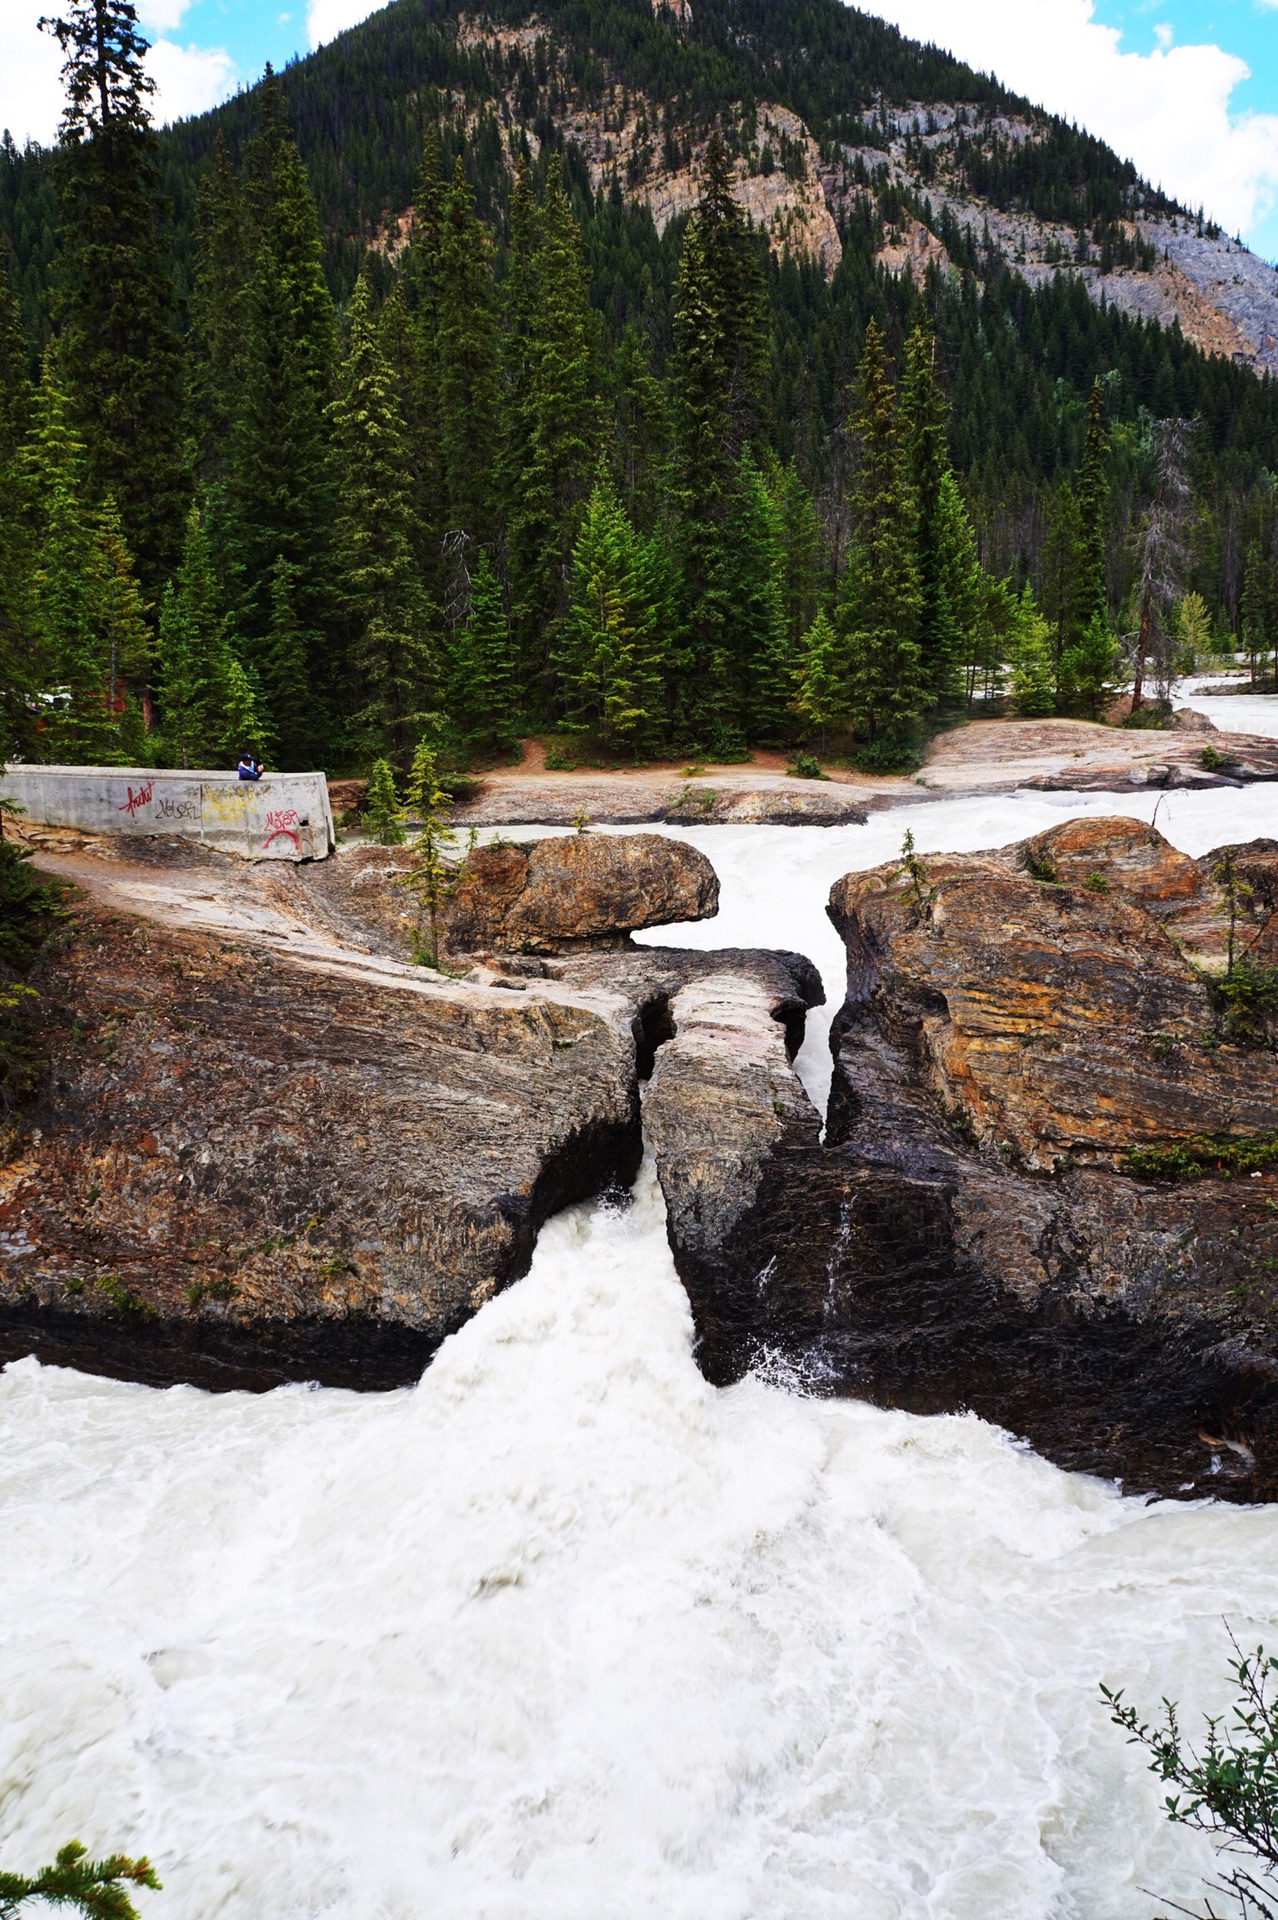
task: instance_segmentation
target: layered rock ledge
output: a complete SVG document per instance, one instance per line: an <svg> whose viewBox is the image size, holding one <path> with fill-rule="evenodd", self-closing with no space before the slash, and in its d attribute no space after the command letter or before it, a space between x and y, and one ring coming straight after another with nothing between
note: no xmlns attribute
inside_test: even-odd
<svg viewBox="0 0 1278 1920"><path fill-rule="evenodd" d="M632 1179L641 1157L640 1082L670 1029L670 1006L701 976L729 974L770 1035L801 1037L804 1009L821 992L810 967L796 957L633 948L626 928L713 913L718 884L703 855L657 836L588 837L475 855L447 909L451 971L438 973L408 962L414 904L401 851L358 847L314 868L254 869L189 845L128 850L81 835L40 834L42 862L81 888L65 933L36 975L41 1009L29 1036L45 1062L37 1094L11 1122L0 1180L0 1361L32 1352L47 1360L146 1381L262 1389L292 1378L378 1388L414 1381L442 1339L528 1266L539 1224L556 1208Z"/></svg>
<svg viewBox="0 0 1278 1920"><path fill-rule="evenodd" d="M1230 916L1217 854L1193 862L1140 822L1079 821L997 854L930 859L911 875L898 864L847 877L832 889L830 912L848 948L848 998L834 1025L835 1077L825 1146L792 1127L764 1172L760 1204L707 1255L690 1235L679 1253L711 1378L728 1380L773 1353L818 1386L924 1412L969 1408L1023 1435L1055 1461L1168 1493L1278 1498L1278 1091L1274 980L1257 970L1251 996L1222 992ZM1258 842L1234 852L1235 944L1259 971L1278 955L1278 843Z"/></svg>

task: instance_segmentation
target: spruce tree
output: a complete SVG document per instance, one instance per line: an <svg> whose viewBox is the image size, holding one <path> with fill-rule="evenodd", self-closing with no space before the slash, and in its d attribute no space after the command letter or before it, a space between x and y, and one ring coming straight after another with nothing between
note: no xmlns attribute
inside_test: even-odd
<svg viewBox="0 0 1278 1920"><path fill-rule="evenodd" d="M19 472L29 504L36 546L33 591L42 682L53 694L40 723L36 750L45 761L98 765L120 764L123 759L117 719L110 693L110 635L103 631L97 592L102 562L97 551L99 530L88 502L87 460L84 445L71 424L67 399L58 379L53 348L46 350L41 381L33 407L30 431L19 461Z"/></svg>
<svg viewBox="0 0 1278 1920"><path fill-rule="evenodd" d="M487 233L475 215L473 200L459 156L445 204L439 252L437 347L439 374L439 437L447 512L447 530L480 545L488 544L495 530L497 457L500 407L499 351L491 250Z"/></svg>
<svg viewBox="0 0 1278 1920"><path fill-rule="evenodd" d="M132 0L73 0L64 14L43 23L63 48L66 106L60 130L56 177L62 223L55 306L62 349L61 363L73 420L85 446L90 490L100 500L109 494L118 502L127 541L146 589L153 593L176 561L188 488L184 466L175 301L168 256L169 209L159 190L155 143L147 102L154 85L142 67L145 50Z"/></svg>
<svg viewBox="0 0 1278 1920"><path fill-rule="evenodd" d="M434 127L428 127L424 138L422 162L415 202L411 242L405 262L404 284L408 292L409 331L406 342L384 343L392 366L399 369L408 458L414 481L415 545L426 589L438 606L445 605L445 573L442 549L449 522L446 470L441 436L440 343L441 281L445 194ZM398 333L400 322L397 312L384 324Z"/></svg>
<svg viewBox="0 0 1278 1920"><path fill-rule="evenodd" d="M319 752L318 723L307 664L316 651L317 637L304 631L298 619L295 590L296 568L282 555L277 556L270 572L268 624L257 655L265 710L263 726L268 727L279 766L286 771L304 770L314 765Z"/></svg>
<svg viewBox="0 0 1278 1920"><path fill-rule="evenodd" d="M1058 484L1050 500L1040 562L1040 598L1050 628L1053 659L1057 667L1067 651L1081 643L1087 625L1092 595L1080 514L1074 489L1067 479Z"/></svg>
<svg viewBox="0 0 1278 1920"><path fill-rule="evenodd" d="M158 647L158 686L161 714L161 741L168 758L184 767L209 767L249 749L260 752L265 744L264 729L250 682L238 654L229 616L222 606L200 511L194 505L188 514L181 565L166 589L160 607Z"/></svg>
<svg viewBox="0 0 1278 1920"><path fill-rule="evenodd" d="M526 673L536 687L568 598L573 544L597 459L602 427L595 356L594 323L578 233L556 160L551 164L537 226L537 244L532 266L533 301L527 340L527 384L515 430L524 452L514 482L508 540L513 622Z"/></svg>
<svg viewBox="0 0 1278 1920"><path fill-rule="evenodd" d="M732 584L727 528L735 503L741 452L759 447L765 418L768 358L766 286L756 244L731 194L732 170L718 133L708 146L700 201L686 233L676 282L671 377L675 445L672 490L675 509L684 634L680 675L678 728L685 745L701 744L719 753L741 750L747 674L731 616Z"/></svg>
<svg viewBox="0 0 1278 1920"><path fill-rule="evenodd" d="M1108 610L1106 522L1109 490L1107 470L1108 440L1103 389L1097 377L1088 395L1084 449L1075 491L1078 506L1080 547L1079 554L1080 577L1077 589L1078 616L1085 632L1094 618L1106 619Z"/></svg>
<svg viewBox="0 0 1278 1920"><path fill-rule="evenodd" d="M116 503L109 496L94 517L89 566L91 616L98 642L97 653L107 664L106 697L119 753L127 760L140 760L144 748L140 696L149 677L153 641L147 613Z"/></svg>
<svg viewBox="0 0 1278 1920"><path fill-rule="evenodd" d="M196 204L194 276L190 301L190 348L187 379L188 434L195 452L198 475L206 483L225 479L232 430L238 410L243 368L246 291L251 264L250 230L241 186L220 129L201 179Z"/></svg>
<svg viewBox="0 0 1278 1920"><path fill-rule="evenodd" d="M394 379L381 348L366 276L361 272L349 308L349 345L341 367L337 398L329 411L341 484L337 545L343 589L351 623L351 658L362 678L363 721L369 740L405 766L426 714L438 711L438 668L432 632L433 611L423 588L413 550L413 491Z"/></svg>
<svg viewBox="0 0 1278 1920"><path fill-rule="evenodd" d="M30 750L34 717L32 698L40 683L40 663L31 642L38 623L35 595L36 544L20 467L20 454L30 427L32 396L27 367L27 349L8 270L7 247L0 241L0 730L0 753L5 759Z"/></svg>
<svg viewBox="0 0 1278 1920"><path fill-rule="evenodd" d="M650 534L659 526L669 490L671 449L670 411L664 386L653 370L646 342L636 323L626 324L611 360L613 460L624 504L637 530Z"/></svg>
<svg viewBox="0 0 1278 1920"><path fill-rule="evenodd" d="M821 751L825 750L828 733L844 728L849 716L849 678L846 648L829 616L821 609L800 643L794 670L791 708L802 723L806 735L816 734Z"/></svg>
<svg viewBox="0 0 1278 1920"><path fill-rule="evenodd" d="M902 402L908 426L909 473L916 506L915 550L920 600L918 635L924 679L932 705L940 710L958 703L961 664L971 657L979 614L979 572L974 541L952 471L947 434L947 407L935 374L935 342L922 309L907 342Z"/></svg>
<svg viewBox="0 0 1278 1920"><path fill-rule="evenodd" d="M248 642L261 641L270 626L273 570L281 557L291 569L291 596L298 627L308 640L308 706L343 699L341 637L332 546L336 503L328 410L333 392L336 339L332 304L322 272L320 230L306 175L286 121L277 81L269 71L258 92L258 124L247 152L247 201L254 254L245 304L243 376L232 440L228 497L233 562L244 585L243 629ZM288 718L272 712L272 724L283 737Z"/></svg>
<svg viewBox="0 0 1278 1920"><path fill-rule="evenodd" d="M470 608L468 618L453 629L449 641L447 709L452 733L464 760L510 750L517 737L518 699L514 657L501 586L486 551L482 549L470 586Z"/></svg>
<svg viewBox="0 0 1278 1920"><path fill-rule="evenodd" d="M562 707L571 725L593 734L606 754L625 751L637 754L651 745L662 732L661 584L658 559L649 542L636 534L609 481L600 478L590 496L574 551L571 602L555 655Z"/></svg>
<svg viewBox="0 0 1278 1920"><path fill-rule="evenodd" d="M921 608L914 545L916 514L883 334L871 318L858 374L856 407L851 424L861 459L848 497L854 540L840 598L839 631L847 651L849 674L848 709L852 724L873 752L865 756L885 769L906 759L929 693L917 634Z"/></svg>
<svg viewBox="0 0 1278 1920"><path fill-rule="evenodd" d="M726 530L729 591L729 620L736 637L742 672L740 713L744 738L774 745L785 743L793 733L790 704L796 649L791 643L786 601L786 560L779 503L748 450L739 461Z"/></svg>

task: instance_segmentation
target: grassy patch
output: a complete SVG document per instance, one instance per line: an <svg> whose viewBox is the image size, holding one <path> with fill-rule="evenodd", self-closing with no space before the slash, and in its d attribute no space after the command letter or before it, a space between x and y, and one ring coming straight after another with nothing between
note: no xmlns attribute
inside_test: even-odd
<svg viewBox="0 0 1278 1920"><path fill-rule="evenodd" d="M1124 1170L1144 1179L1174 1181L1211 1177L1232 1177L1270 1170L1278 1166L1278 1133L1246 1137L1199 1135L1161 1145L1129 1149L1122 1157Z"/></svg>

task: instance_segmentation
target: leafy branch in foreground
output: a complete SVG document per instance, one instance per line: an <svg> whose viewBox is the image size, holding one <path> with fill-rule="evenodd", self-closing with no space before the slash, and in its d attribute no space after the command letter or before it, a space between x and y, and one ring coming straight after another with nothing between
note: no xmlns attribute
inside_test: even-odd
<svg viewBox="0 0 1278 1920"><path fill-rule="evenodd" d="M1246 1920L1278 1920L1278 1665L1278 1659L1266 1655L1262 1646L1245 1656L1231 1633L1235 1657L1230 1663L1237 1694L1229 1717L1206 1717L1207 1735L1200 1751L1188 1745L1180 1724L1176 1704L1164 1698L1162 1724L1146 1725L1119 1692L1100 1684L1114 1723L1149 1754L1149 1769L1175 1790L1163 1802L1168 1820L1209 1834L1222 1855L1243 1856L1248 1864L1230 1867L1212 1886L1212 1894L1223 1894ZM1210 1896L1200 1920L1221 1920Z"/></svg>
<svg viewBox="0 0 1278 1920"><path fill-rule="evenodd" d="M96 1862L88 1860L86 1848L78 1841L72 1841L60 1849L53 1865L41 1868L33 1877L0 1871L0 1920L16 1920L21 1906L29 1900L41 1900L51 1905L75 1907L90 1920L139 1920L126 1885L160 1891L161 1884L145 1856L136 1860L117 1854Z"/></svg>

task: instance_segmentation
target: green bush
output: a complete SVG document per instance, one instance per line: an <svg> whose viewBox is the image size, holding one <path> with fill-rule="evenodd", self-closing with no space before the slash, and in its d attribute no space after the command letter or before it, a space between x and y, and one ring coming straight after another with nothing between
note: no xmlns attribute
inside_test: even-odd
<svg viewBox="0 0 1278 1920"><path fill-rule="evenodd" d="M814 755L805 751L797 751L785 769L791 777L823 780L828 778L819 761Z"/></svg>
<svg viewBox="0 0 1278 1920"><path fill-rule="evenodd" d="M1246 1137L1197 1135L1180 1141L1127 1150L1122 1157L1125 1170L1145 1179L1172 1181L1211 1177L1228 1177L1265 1171L1278 1165L1278 1133Z"/></svg>
<svg viewBox="0 0 1278 1920"><path fill-rule="evenodd" d="M906 736L885 736L857 747L854 754L854 762L858 769L868 774L906 774L915 771L922 763L924 744L916 735Z"/></svg>

